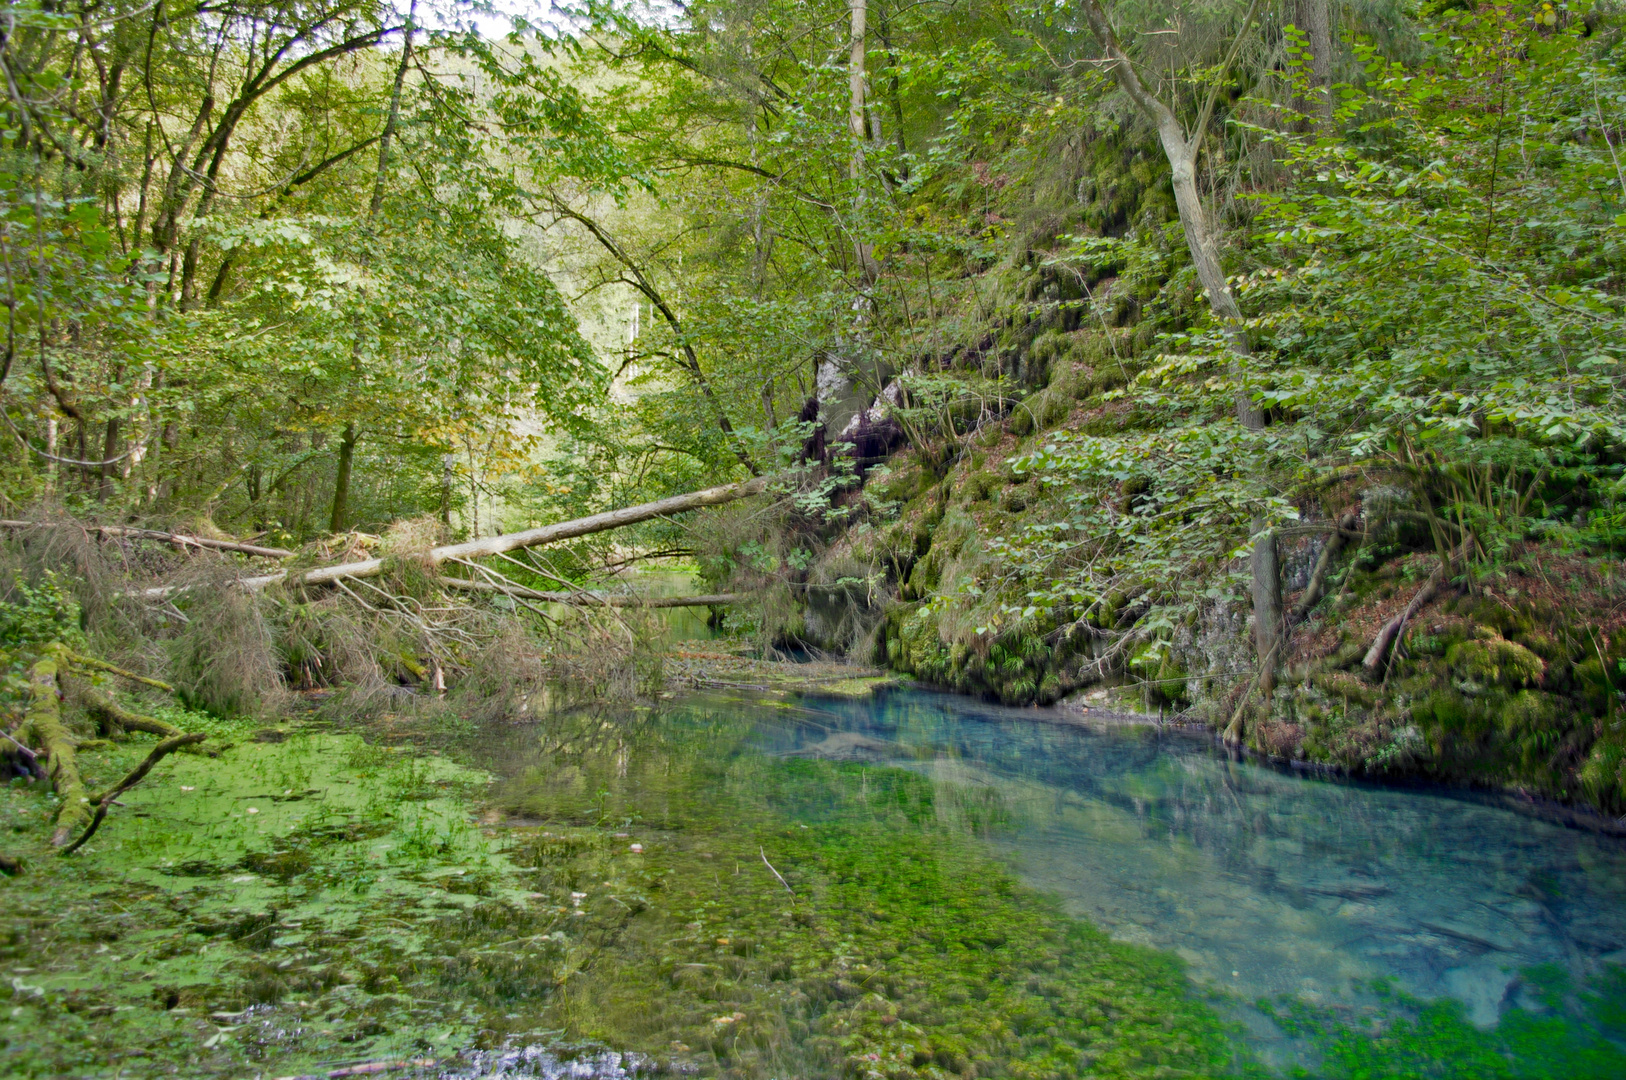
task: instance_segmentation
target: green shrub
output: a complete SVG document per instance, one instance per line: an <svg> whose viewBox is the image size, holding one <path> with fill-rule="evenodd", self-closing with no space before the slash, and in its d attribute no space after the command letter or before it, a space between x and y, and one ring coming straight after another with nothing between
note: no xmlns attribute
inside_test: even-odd
<svg viewBox="0 0 1626 1080"><path fill-rule="evenodd" d="M81 609L78 601L63 589L56 575L46 569L42 582L32 585L19 576L14 580L11 599L0 601L0 648L8 651L56 641L76 648L84 646Z"/></svg>

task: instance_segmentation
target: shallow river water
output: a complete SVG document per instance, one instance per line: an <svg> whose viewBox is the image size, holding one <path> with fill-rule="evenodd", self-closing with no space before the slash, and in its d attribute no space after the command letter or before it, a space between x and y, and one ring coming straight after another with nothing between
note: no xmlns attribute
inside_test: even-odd
<svg viewBox="0 0 1626 1080"><path fill-rule="evenodd" d="M1626 1063L1626 842L1463 791L1355 783L1232 758L1205 736L901 689L858 701L738 686L646 704L545 709L542 695L495 700L487 721L450 711L391 714L343 728L318 720L280 730L226 729L219 758L176 755L121 799L119 814L74 861L39 854L24 875L0 879L0 1076L314 1076L364 1068L439 1080L694 1076L733 1080L920 1080L1231 1077L1619 1080ZM16 782L0 789L0 833L38 837L53 808L41 790ZM98 769L115 776L141 755L138 745Z"/></svg>
<svg viewBox="0 0 1626 1080"><path fill-rule="evenodd" d="M1503 1007L1520 1001L1521 970L1556 963L1582 978L1626 959L1626 846L1620 839L1555 824L1448 789L1387 787L1295 773L1227 754L1206 735L1119 724L1084 724L1047 711L1002 709L947 695L905 693L871 703L815 702L798 716L765 715L755 742L769 753L824 756L908 768L947 784L980 786L997 792L1006 815L988 841L1004 852L1023 881L1063 897L1068 910L1122 939L1176 952L1196 979L1252 999L1292 992L1319 1001L1356 1001L1363 986L1383 977L1414 997L1454 997L1478 1026L1494 1025Z"/></svg>
<svg viewBox="0 0 1626 1080"><path fill-rule="evenodd" d="M1625 1076L1626 840L1549 820L1462 789L1384 786L1282 769L1227 753L1205 735L1045 710L1006 709L951 695L899 690L867 700L698 697L643 714L639 735L568 765L580 741L504 753L507 797L544 821L562 821L591 792L601 820L619 820L654 847L731 860L733 879L777 890L752 855L800 829L856 828L859 847L884 837L900 870L949 847L979 852L1070 916L1124 942L1178 958L1192 998L1221 1019L1239 1072L1307 1076ZM795 890L861 880L865 871L837 870L816 848L777 848ZM719 875L717 896L696 912L695 935L737 935L742 887ZM930 895L883 902L871 881L861 905L938 904ZM729 825L697 827L695 806L710 803ZM722 836L736 826L757 831L733 852ZM875 1006L909 1017L908 990L892 986L897 1004ZM902 794L898 776L909 776L929 794ZM899 963L858 965L873 980ZM820 781L786 779L817 762ZM876 1065L874 1076L929 1075ZM1096 1075L1076 1064L1043 1075ZM989 1075L1030 1075L1008 1062ZM1037 986L1025 968L1008 981ZM989 908L968 919L1004 917Z"/></svg>

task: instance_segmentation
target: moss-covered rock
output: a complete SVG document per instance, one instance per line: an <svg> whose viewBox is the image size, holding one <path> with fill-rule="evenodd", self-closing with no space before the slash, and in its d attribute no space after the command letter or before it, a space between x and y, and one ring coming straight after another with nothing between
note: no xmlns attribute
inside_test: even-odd
<svg viewBox="0 0 1626 1080"><path fill-rule="evenodd" d="M1460 680L1504 687L1519 687L1540 683L1546 669L1546 663L1531 650L1514 642L1497 637L1489 640L1475 640L1458 643L1447 651L1445 661Z"/></svg>

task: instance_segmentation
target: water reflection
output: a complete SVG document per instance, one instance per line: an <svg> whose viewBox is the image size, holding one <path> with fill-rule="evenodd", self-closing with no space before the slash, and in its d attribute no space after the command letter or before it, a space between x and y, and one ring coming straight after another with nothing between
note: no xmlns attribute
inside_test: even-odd
<svg viewBox="0 0 1626 1080"><path fill-rule="evenodd" d="M1198 980L1237 991L1247 999L1287 992L1336 1003L1359 1000L1361 984L1382 976L1417 997L1456 997L1476 1024L1489 1027L1507 1004L1527 1006L1519 970L1558 963L1580 978L1626 958L1626 845L1616 839L1564 827L1446 791L1388 788L1298 775L1227 756L1205 737L1146 728L1093 727L1036 720L1035 712L1000 709L945 695L902 693L867 703L815 702L794 714L765 710L755 740L763 751L904 766L944 782L944 816L974 803L983 809L959 817L1005 852L1026 881L1061 895L1069 909L1120 938L1178 952Z"/></svg>

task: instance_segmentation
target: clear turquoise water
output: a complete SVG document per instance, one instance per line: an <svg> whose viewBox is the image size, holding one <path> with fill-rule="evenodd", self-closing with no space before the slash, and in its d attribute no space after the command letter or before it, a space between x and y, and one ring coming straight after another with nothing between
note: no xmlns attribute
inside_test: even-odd
<svg viewBox="0 0 1626 1080"><path fill-rule="evenodd" d="M1338 1009L1369 1003L1375 979L1416 998L1458 1000L1471 1023L1489 1029L1511 1010L1542 1011L1541 983L1525 973L1554 965L1582 984L1626 960L1626 844L1614 837L1560 825L1457 790L1376 785L1283 770L1227 754L1205 735L1120 724L1089 724L1053 711L1004 709L953 696L907 692L864 703L808 701L797 711L762 709L753 744L766 754L830 758L912 770L947 786L978 791L993 809L979 831L1028 883L1061 896L1068 911L1124 940L1172 951L1184 959L1194 980L1249 1001L1281 995ZM1249 1009L1246 1018L1267 1056L1283 1031Z"/></svg>

